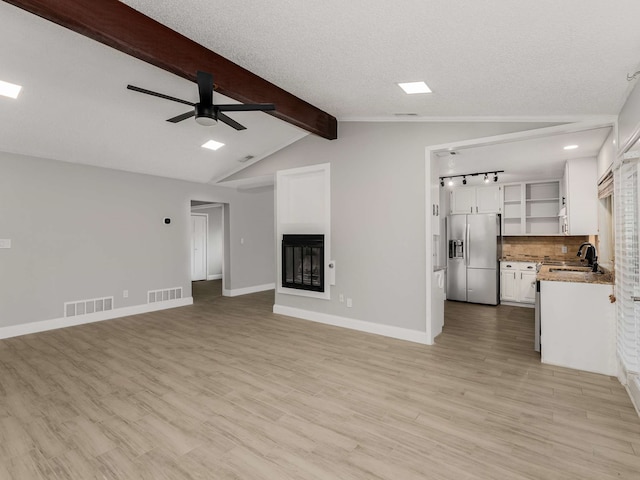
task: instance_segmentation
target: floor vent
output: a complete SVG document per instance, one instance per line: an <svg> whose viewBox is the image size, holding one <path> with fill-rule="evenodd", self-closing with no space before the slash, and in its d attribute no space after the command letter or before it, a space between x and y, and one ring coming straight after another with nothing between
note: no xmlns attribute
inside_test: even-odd
<svg viewBox="0 0 640 480"><path fill-rule="evenodd" d="M106 297L100 298L68 302L64 302L64 317L71 317L113 310L114 306L114 297Z"/></svg>
<svg viewBox="0 0 640 480"><path fill-rule="evenodd" d="M174 300L182 298L182 287L177 287L173 288L165 289L160 290L148 291L148 303L154 303L158 302Z"/></svg>

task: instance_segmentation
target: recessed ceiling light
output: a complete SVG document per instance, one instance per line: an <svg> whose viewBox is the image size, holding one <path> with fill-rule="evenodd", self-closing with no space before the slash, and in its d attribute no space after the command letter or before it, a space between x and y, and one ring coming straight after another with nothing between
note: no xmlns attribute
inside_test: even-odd
<svg viewBox="0 0 640 480"><path fill-rule="evenodd" d="M0 95L8 97L15 99L17 98L22 88L22 86L14 84L8 82L0 81Z"/></svg>
<svg viewBox="0 0 640 480"><path fill-rule="evenodd" d="M568 145L564 147L564 150L570 150L577 149L578 147L578 145Z"/></svg>
<svg viewBox="0 0 640 480"><path fill-rule="evenodd" d="M430 93L432 92L425 82L421 81L420 82L416 82L398 83L399 86L408 94Z"/></svg>
<svg viewBox="0 0 640 480"><path fill-rule="evenodd" d="M222 143L212 140L210 140L201 146L205 148L212 150L217 150L226 144Z"/></svg>

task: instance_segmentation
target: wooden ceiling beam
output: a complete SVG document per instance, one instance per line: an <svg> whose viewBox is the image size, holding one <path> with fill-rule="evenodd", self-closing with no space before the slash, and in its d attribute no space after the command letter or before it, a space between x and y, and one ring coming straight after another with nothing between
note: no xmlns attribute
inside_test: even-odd
<svg viewBox="0 0 640 480"><path fill-rule="evenodd" d="M212 73L217 87L216 91L243 103L275 103L276 110L268 113L282 120L327 139L337 139L337 121L334 117L245 69L238 65L117 0L5 0L6 2L144 61L191 81L196 81L196 72L200 70Z"/></svg>

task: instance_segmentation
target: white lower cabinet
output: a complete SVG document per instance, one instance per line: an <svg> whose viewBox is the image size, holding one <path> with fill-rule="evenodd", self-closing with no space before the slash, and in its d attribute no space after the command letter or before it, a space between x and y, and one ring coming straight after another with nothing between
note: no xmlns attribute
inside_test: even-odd
<svg viewBox="0 0 640 480"><path fill-rule="evenodd" d="M501 302L518 303L526 305L532 305L535 303L536 283L536 264L532 262L509 262L501 261L500 266L501 290Z"/></svg>
<svg viewBox="0 0 640 480"><path fill-rule="evenodd" d="M516 271L501 270L500 274L501 284L501 301L510 301L517 302L518 296L517 284L516 279Z"/></svg>
<svg viewBox="0 0 640 480"><path fill-rule="evenodd" d="M526 271L520 271L520 278L519 301L523 303L535 304L536 284L536 276L535 269L533 273Z"/></svg>

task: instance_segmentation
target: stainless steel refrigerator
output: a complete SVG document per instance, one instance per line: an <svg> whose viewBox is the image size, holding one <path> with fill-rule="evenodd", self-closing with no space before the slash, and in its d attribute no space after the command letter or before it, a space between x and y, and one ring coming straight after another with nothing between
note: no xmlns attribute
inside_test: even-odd
<svg viewBox="0 0 640 480"><path fill-rule="evenodd" d="M446 299L493 305L499 304L499 259L501 252L500 215L494 214L487 214L465 215L448 215L447 220L448 257L447 262L447 286Z"/></svg>

